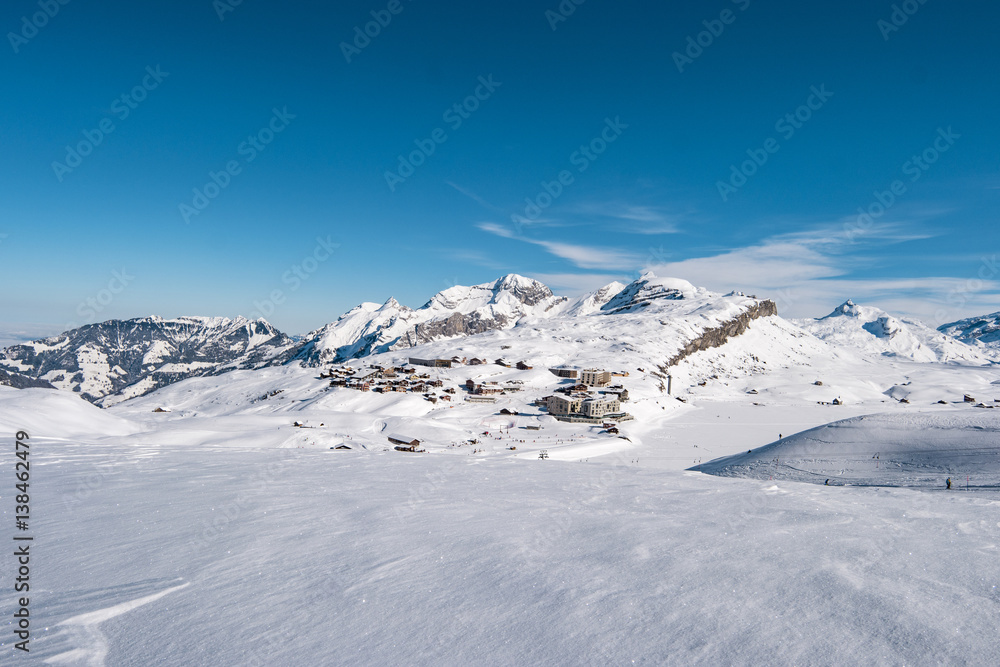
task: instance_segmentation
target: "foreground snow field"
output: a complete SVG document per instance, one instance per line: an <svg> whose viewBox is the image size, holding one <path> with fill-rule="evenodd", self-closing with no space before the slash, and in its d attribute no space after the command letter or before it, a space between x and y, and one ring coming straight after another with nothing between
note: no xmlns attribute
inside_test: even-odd
<svg viewBox="0 0 1000 667"><path fill-rule="evenodd" d="M159 449L84 446L38 440L36 454L35 624L39 630L31 658L55 664L172 665L377 664L920 664L994 664L1000 650L1000 574L997 570L1000 498L996 494L852 488L717 478L694 473L643 470L624 459L597 464L518 460L478 460L297 450Z"/></svg>
<svg viewBox="0 0 1000 667"><path fill-rule="evenodd" d="M48 438L40 420L33 435L32 655L14 655L15 664L99 665L556 664L996 664L1000 651L1000 493L822 486L785 481L724 478L680 470L689 447L685 432L709 441L712 425L756 418L767 431L788 420L790 409L718 403L677 415L678 428L663 431L679 441L654 439L584 462L505 456L408 455L379 449L343 451L246 446L224 417L208 431L189 430L187 444L134 433L136 423L59 392L0 390L0 428L8 429L39 411L68 432ZM5 664L13 651L9 619L2 638ZM744 443L721 438L715 446L730 454ZM11 589L4 585L0 606L12 608ZM5 524L11 518L9 496L2 497ZM10 582L10 558L0 572Z"/></svg>

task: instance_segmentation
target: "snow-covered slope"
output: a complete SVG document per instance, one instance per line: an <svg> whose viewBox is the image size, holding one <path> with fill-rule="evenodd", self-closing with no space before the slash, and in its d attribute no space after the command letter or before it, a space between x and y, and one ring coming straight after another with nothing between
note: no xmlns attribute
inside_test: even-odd
<svg viewBox="0 0 1000 667"><path fill-rule="evenodd" d="M26 388L19 390L8 387L0 387L0 429L11 434L21 430L59 440L72 440L83 437L89 440L96 436L127 436L141 429L131 421L115 415L92 404L73 393L39 388Z"/></svg>
<svg viewBox="0 0 1000 667"><path fill-rule="evenodd" d="M965 409L934 413L922 412L867 415L835 422L796 434L755 450L702 464L693 469L716 475L802 481L816 483L945 488L947 479L952 478L953 486L1000 487L1000 411Z"/></svg>
<svg viewBox="0 0 1000 667"><path fill-rule="evenodd" d="M584 295L583 297L577 299L571 304L563 309L565 313L571 315L584 315L593 313L598 311L611 299L627 287L625 284L615 281L595 291Z"/></svg>
<svg viewBox="0 0 1000 667"><path fill-rule="evenodd" d="M115 320L85 326L54 337L10 347L0 352L0 367L19 374L49 382L57 388L77 392L86 399L107 404L140 395L187 377L222 372L236 368L254 368L286 360L286 353L294 346L293 341L263 320L187 317L168 320L156 316L123 321Z"/></svg>
<svg viewBox="0 0 1000 667"><path fill-rule="evenodd" d="M865 353L904 357L922 362L950 362L983 365L991 362L991 358L981 350L977 349L929 327L916 320L894 316L877 308L858 305L849 300L837 308L828 316L817 319L794 320L797 325L820 339L842 347L851 348Z"/></svg>

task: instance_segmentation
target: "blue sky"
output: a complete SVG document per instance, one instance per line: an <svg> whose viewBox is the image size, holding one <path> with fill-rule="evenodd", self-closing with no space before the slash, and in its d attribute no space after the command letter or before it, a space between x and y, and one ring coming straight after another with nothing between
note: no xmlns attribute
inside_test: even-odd
<svg viewBox="0 0 1000 667"><path fill-rule="evenodd" d="M931 325L1000 308L996 213L1000 197L1000 132L997 122L1000 7L976 1L810 3L758 0L687 3L538 1L426 2L421 0L267 3L256 0L105 2L10 0L0 14L6 36L0 78L8 100L0 110L4 149L0 158L0 330L50 333L88 321L149 315L264 315L281 329L297 334L321 326L359 302L395 298L414 307L449 285L483 283L511 271L535 277L567 295L651 270L723 291L738 289L777 299L783 315L823 316L846 298L921 317Z"/></svg>

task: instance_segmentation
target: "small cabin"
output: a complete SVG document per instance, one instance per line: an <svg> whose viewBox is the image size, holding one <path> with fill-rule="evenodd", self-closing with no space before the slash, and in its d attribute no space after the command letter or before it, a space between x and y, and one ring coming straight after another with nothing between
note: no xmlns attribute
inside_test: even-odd
<svg viewBox="0 0 1000 667"><path fill-rule="evenodd" d="M414 452L420 445L420 440L409 436L396 434L387 436L389 443L395 445L397 450Z"/></svg>

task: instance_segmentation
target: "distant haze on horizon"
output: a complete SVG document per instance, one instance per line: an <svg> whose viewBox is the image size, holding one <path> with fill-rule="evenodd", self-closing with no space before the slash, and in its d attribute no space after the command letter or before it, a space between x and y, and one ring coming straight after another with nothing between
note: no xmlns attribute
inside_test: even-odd
<svg viewBox="0 0 1000 667"><path fill-rule="evenodd" d="M0 82L19 97L0 111L6 143L0 162L4 207L0 233L0 344L61 332L68 325L152 315L262 316L284 332L303 335L363 302L394 298L414 308L453 284L482 284L512 272L537 279L569 297L617 280L628 284L647 269L723 293L736 290L775 300L785 317L822 317L848 299L937 325L1000 310L997 213L1000 202L1000 127L997 123L1000 5L971 1L798 3L787 0L733 0L669 7L630 2L347 0L331 7L319 4L123 2L53 4L13 0L0 13L6 44Z"/></svg>

